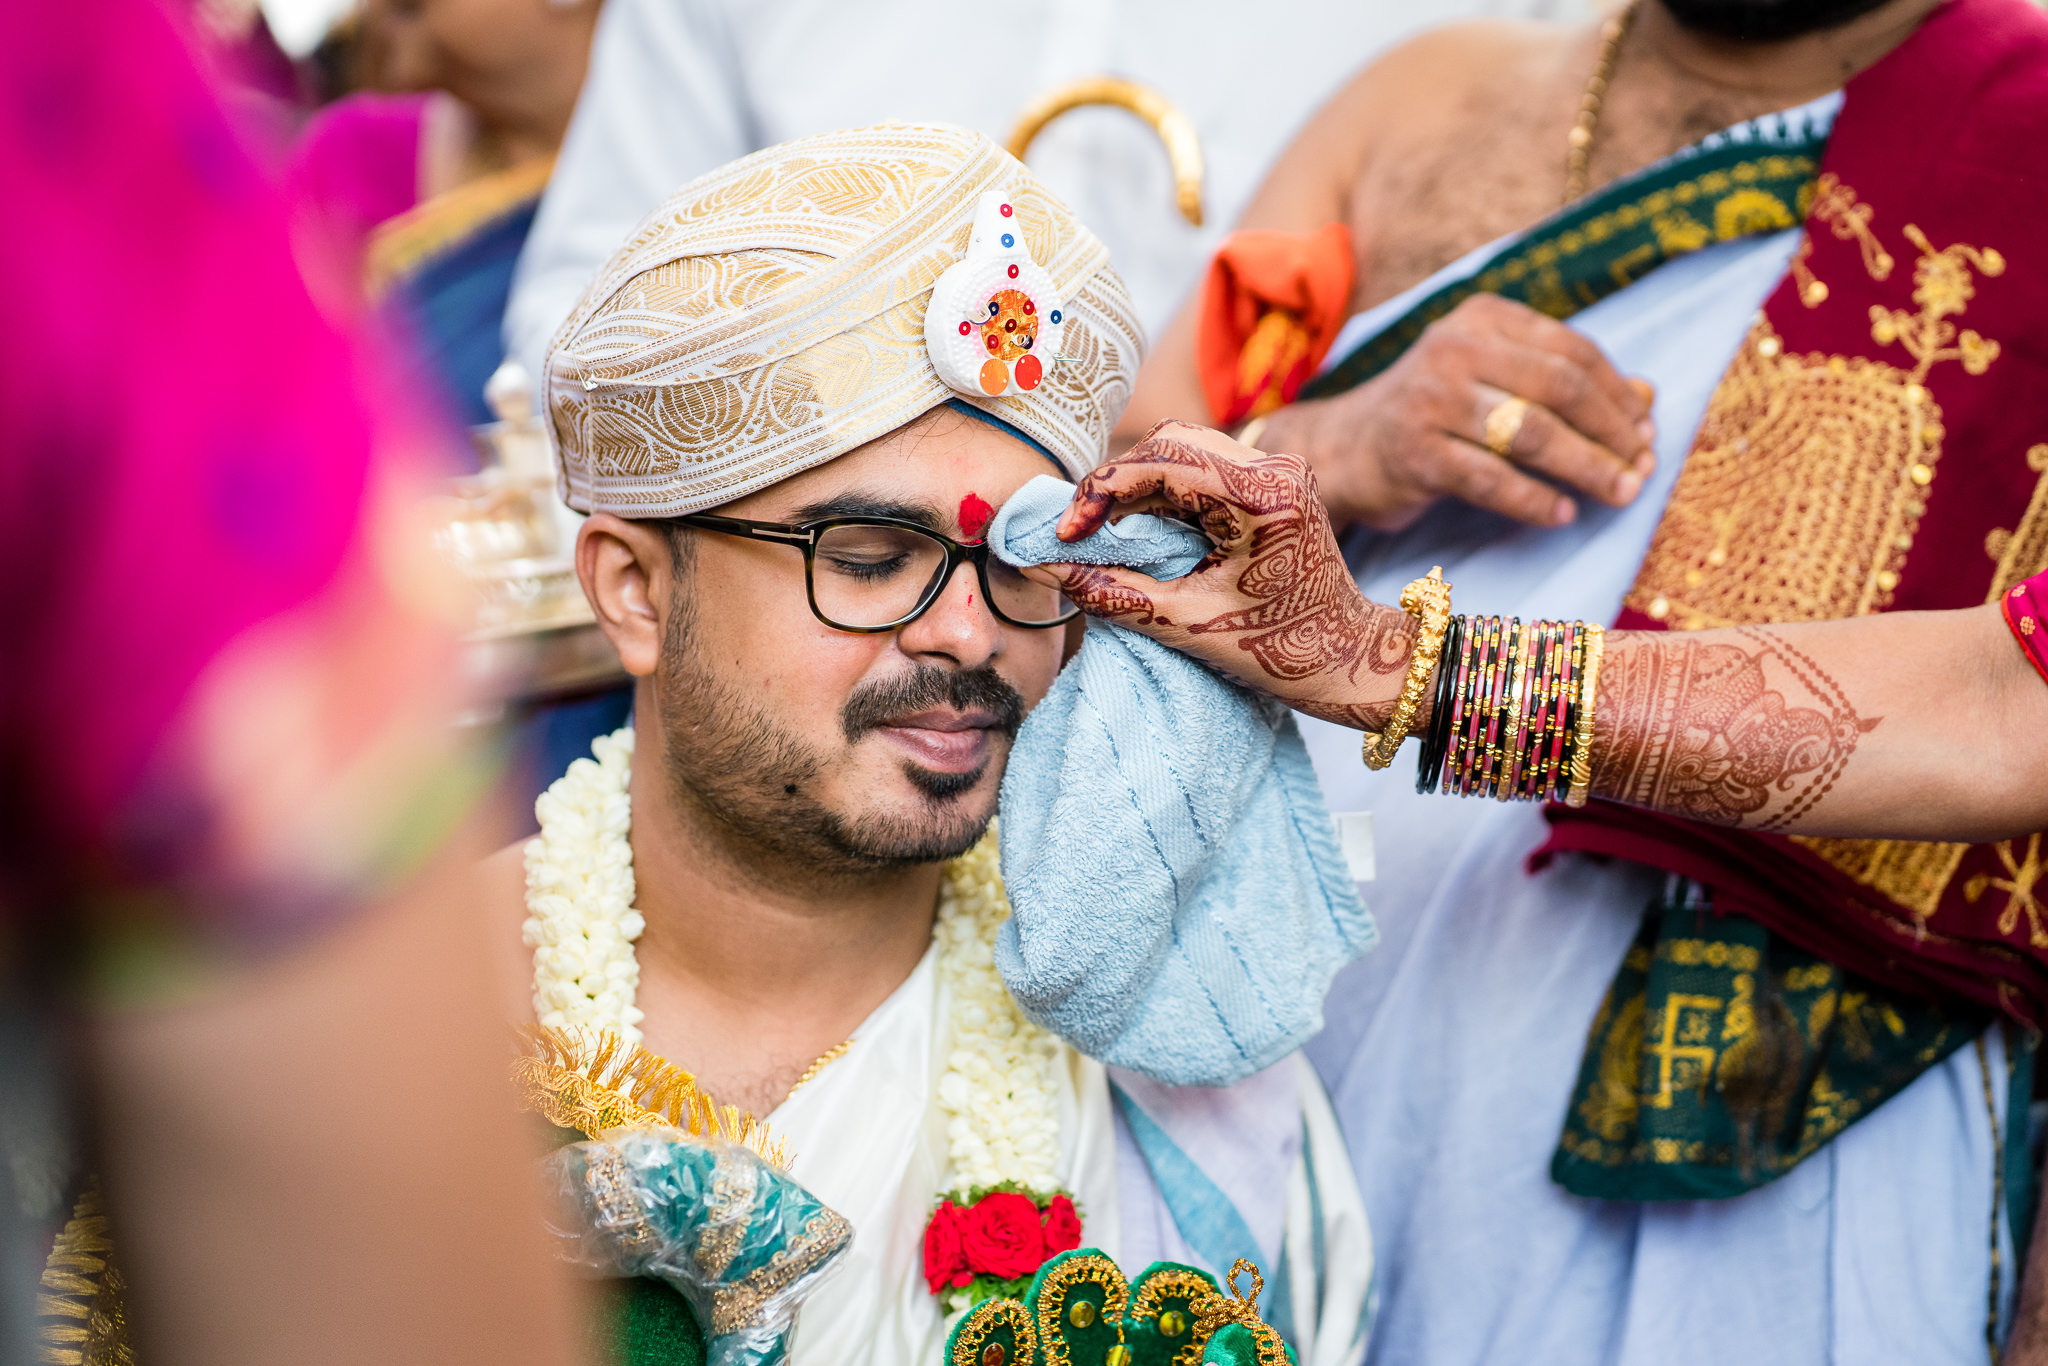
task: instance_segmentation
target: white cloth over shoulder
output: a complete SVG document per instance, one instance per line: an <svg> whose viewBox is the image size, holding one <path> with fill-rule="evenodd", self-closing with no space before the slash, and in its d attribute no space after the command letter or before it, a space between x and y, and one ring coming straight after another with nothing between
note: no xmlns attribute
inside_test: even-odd
<svg viewBox="0 0 2048 1366"><path fill-rule="evenodd" d="M1378 832L1379 876L1370 890L1384 941L1377 952L1340 975L1327 1007L1330 1025L1306 1050L1328 1082L1357 1164L1385 1271L1370 1360L1438 1366L1649 1366L1983 1362L1989 1285L1994 1143L1977 1050L1962 1049L1778 1181L1730 1201L1636 1205L1574 1198L1548 1177L1590 1022L1662 876L1635 865L1568 858L1532 877L1522 865L1545 831L1536 808L1417 795L1405 764L1375 775L1358 764L1355 733L1303 720L1325 790L1340 808L1372 808ZM1351 539L1352 566L1368 596L1391 601L1401 584L1440 561L1462 612L1611 621L1638 567L1712 392L1762 301L1786 269L1799 233L1720 244L1666 266L1573 319L1624 371L1655 383L1659 468L1633 507L1585 506L1571 528L1530 529L1466 507L1441 507L1405 533ZM2003 1126L2005 1055L1996 1032L1986 1038L1996 1117ZM2012 1288L2010 1243L2000 1236L2007 1302Z"/></svg>
<svg viewBox="0 0 2048 1366"><path fill-rule="evenodd" d="M1167 157L1149 128L1120 109L1086 109L1060 118L1033 145L1031 165L1109 245L1149 331L1157 335L1298 125L1352 73L1398 40L1439 23L1484 15L1571 18L1589 11L1585 0L1437 0L1407 5L1360 4L1352 0L1270 0L1259 6L1180 0L1051 0L1037 5L974 5L916 0L607 0L597 31L584 92L520 263L506 317L507 348L537 376L548 339L598 267L661 200L699 174L779 141L891 119L952 122L1004 140L1028 101L1057 85L1098 74L1120 74L1160 89L1193 120L1206 159L1205 226L1193 228L1175 211Z"/></svg>

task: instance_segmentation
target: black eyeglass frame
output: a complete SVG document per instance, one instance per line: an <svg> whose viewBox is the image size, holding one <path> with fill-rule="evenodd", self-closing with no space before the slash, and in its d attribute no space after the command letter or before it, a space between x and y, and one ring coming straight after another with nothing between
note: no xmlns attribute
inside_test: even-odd
<svg viewBox="0 0 2048 1366"><path fill-rule="evenodd" d="M1080 608L1069 601L1067 613L1050 622L1023 622L1006 615L998 605L989 580L990 546L986 540L965 544L918 522L881 516L842 516L795 524L767 522L700 513L666 518L674 523L735 536L786 544L803 550L807 600L813 615L826 626L849 633L876 634L893 632L923 616L943 593L962 564L973 564L988 608L998 621L1019 629L1041 630L1064 626L1082 614ZM946 561L910 612L887 625L853 626L833 620L822 611L816 599L814 567L815 553L822 534L842 526L873 526L909 530L937 542L945 549Z"/></svg>

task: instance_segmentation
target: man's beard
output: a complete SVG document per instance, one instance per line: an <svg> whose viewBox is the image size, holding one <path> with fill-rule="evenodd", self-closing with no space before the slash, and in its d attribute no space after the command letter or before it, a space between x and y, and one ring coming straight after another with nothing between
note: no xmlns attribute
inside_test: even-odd
<svg viewBox="0 0 2048 1366"><path fill-rule="evenodd" d="M1887 0L1659 0L1678 23L1690 31L1728 39L1763 41L1783 40L1837 27L1880 7Z"/></svg>
<svg viewBox="0 0 2048 1366"><path fill-rule="evenodd" d="M973 846L986 829L991 816L966 809L962 799L986 777L988 760L966 773L937 773L904 760L902 771L925 800L917 814L842 813L826 808L813 787L831 756L785 727L702 665L688 642L689 624L675 613L663 652L661 686L668 778L675 799L712 817L739 843L778 859L799 875L858 875L955 858ZM1026 711L1020 693L990 667L956 673L920 663L909 672L856 688L841 709L841 729L849 745L893 719L942 705L990 713L994 732L1012 740Z"/></svg>

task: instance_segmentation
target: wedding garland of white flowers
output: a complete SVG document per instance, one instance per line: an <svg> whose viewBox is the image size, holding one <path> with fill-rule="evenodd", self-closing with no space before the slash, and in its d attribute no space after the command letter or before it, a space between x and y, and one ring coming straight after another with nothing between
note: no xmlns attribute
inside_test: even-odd
<svg viewBox="0 0 2048 1366"><path fill-rule="evenodd" d="M992 956L995 933L1011 912L1002 883L994 828L971 849L946 866L935 929L938 979L949 989L952 1047L937 1086L938 1103L948 1115L948 1146L955 1192L1012 1183L1032 1192L1055 1192L1059 1144L1056 1075L1060 1047L1052 1035L1026 1018L1000 977ZM577 759L535 804L542 832L524 848L527 883L524 941L534 952L534 1008L540 1025L593 1039L608 1030L630 1045L640 1045L642 1012L634 1005L640 976L633 944L645 927L635 901L629 788L635 731L628 727L594 741L592 759Z"/></svg>

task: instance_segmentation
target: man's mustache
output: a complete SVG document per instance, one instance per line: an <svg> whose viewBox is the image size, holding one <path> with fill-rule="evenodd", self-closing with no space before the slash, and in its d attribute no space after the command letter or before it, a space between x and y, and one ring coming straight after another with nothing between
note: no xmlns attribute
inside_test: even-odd
<svg viewBox="0 0 2048 1366"><path fill-rule="evenodd" d="M961 712L984 711L994 718L992 728L1013 739L1027 710L1020 693L990 667L966 671L951 671L921 664L909 672L857 687L842 708L842 725L847 742L853 743L869 732L899 718L944 705Z"/></svg>

